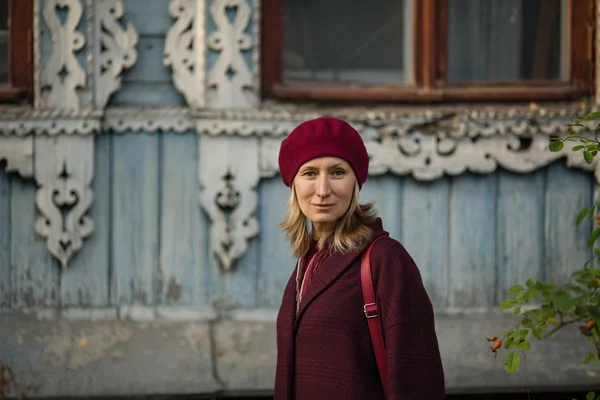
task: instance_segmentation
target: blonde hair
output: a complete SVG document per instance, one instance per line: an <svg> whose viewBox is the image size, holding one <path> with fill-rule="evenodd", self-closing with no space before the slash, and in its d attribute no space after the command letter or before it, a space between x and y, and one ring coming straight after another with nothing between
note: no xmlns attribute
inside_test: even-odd
<svg viewBox="0 0 600 400"><path fill-rule="evenodd" d="M373 232L369 225L373 223L376 218L374 203L359 204L359 185L355 183L352 199L347 211L336 223L334 231L321 236L317 244L319 250L324 248L326 244L331 244L331 250L343 253L354 251L371 238ZM299 204L293 183L286 217L278 226L286 233L286 237L291 243L295 257L300 257L308 251L312 239L307 218L302 212Z"/></svg>

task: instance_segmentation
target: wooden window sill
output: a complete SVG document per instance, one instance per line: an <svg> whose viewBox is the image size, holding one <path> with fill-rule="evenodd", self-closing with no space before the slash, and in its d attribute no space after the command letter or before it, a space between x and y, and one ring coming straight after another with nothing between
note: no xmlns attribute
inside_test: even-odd
<svg viewBox="0 0 600 400"><path fill-rule="evenodd" d="M472 86L457 86L442 88L425 89L406 87L349 86L340 85L305 83L289 83L285 84L275 84L267 97L283 100L328 100L351 101L401 101L424 102L459 101L523 101L556 100L573 100L583 97L586 93L586 89L569 84L555 83L551 86L534 83L528 86L509 86L493 84L476 84Z"/></svg>

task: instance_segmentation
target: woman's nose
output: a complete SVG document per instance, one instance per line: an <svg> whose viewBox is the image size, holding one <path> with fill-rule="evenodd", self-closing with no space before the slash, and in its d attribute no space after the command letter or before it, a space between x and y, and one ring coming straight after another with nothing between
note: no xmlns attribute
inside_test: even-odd
<svg viewBox="0 0 600 400"><path fill-rule="evenodd" d="M317 179L316 183L317 187L316 188L316 194L320 197L327 197L330 193L330 186L328 178L326 175L322 175Z"/></svg>

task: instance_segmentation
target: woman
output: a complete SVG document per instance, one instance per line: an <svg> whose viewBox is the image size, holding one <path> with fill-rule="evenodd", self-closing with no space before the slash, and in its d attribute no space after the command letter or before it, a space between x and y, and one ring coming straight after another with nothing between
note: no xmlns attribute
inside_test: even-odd
<svg viewBox="0 0 600 400"><path fill-rule="evenodd" d="M280 224L291 242L298 263L285 289L277 321L277 340L278 356L274 400L359 399L363 400L408 399L438 400L445 398L444 377L435 330L432 306L415 263L400 243L390 238L383 229L381 219L375 216L372 204L358 204L358 193L367 178L369 158L361 137L347 122L333 118L320 118L299 124L282 143L279 155L279 169L284 183L292 189L287 218ZM363 311L364 301L361 282L361 256L377 237L369 257L381 331L385 348L382 359L387 369L384 379L380 377L367 319Z"/></svg>

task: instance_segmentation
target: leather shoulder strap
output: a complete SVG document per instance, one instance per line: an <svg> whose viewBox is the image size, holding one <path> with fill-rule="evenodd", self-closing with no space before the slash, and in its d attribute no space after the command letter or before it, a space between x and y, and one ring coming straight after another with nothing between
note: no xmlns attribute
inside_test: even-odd
<svg viewBox="0 0 600 400"><path fill-rule="evenodd" d="M361 265L361 279L364 304L363 310L368 322L371 338L375 354L381 380L385 392L386 387L387 369L387 360L384 342L381 330L375 293L373 285L370 261L370 255L373 245L379 240L388 236L380 236L372 242L362 256Z"/></svg>

